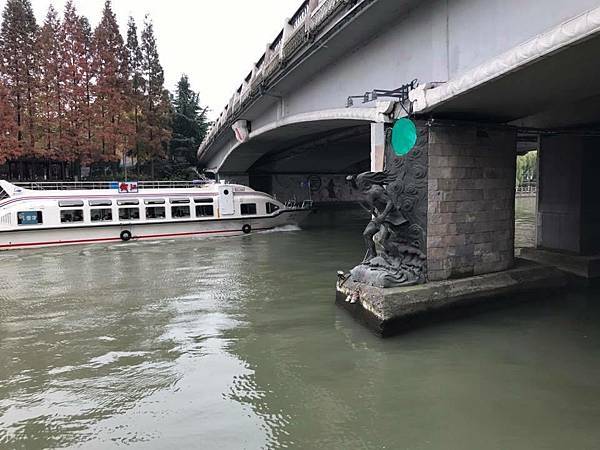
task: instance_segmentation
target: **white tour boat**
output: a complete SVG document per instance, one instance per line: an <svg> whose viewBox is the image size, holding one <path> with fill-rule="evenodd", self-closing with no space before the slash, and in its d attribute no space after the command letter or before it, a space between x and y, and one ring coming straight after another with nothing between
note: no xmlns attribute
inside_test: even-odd
<svg viewBox="0 0 600 450"><path fill-rule="evenodd" d="M210 183L162 182L46 183L30 183L27 187L0 180L0 250L103 242L210 236L232 236L270 229L286 225L298 225L309 213L312 205L309 200L300 205L290 202L285 205L269 195L241 185Z"/></svg>

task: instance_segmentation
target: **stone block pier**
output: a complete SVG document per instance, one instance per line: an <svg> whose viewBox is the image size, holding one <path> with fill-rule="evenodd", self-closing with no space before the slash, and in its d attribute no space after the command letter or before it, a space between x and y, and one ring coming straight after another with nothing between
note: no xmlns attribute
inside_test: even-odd
<svg viewBox="0 0 600 450"><path fill-rule="evenodd" d="M500 305L505 306L513 303L535 299L542 295L547 295L565 287L568 283L565 274L557 269L525 261L519 261L516 267L503 271L453 280L436 281L414 286L391 288L381 288L343 280L338 281L336 288L336 304L344 309L379 335L385 337L451 317L455 317L478 310Z"/></svg>

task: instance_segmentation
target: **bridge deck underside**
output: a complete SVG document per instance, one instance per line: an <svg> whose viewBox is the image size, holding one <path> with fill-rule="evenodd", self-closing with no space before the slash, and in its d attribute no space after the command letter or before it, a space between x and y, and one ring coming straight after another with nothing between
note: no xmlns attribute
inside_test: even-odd
<svg viewBox="0 0 600 450"><path fill-rule="evenodd" d="M544 129L586 127L600 125L600 84L597 79L600 72L600 36L596 36L577 45L566 48L538 61L514 71L500 78L492 80L434 107L431 114L437 117L512 124L517 126Z"/></svg>
<svg viewBox="0 0 600 450"><path fill-rule="evenodd" d="M369 167L370 151L370 124L356 121L315 121L317 122L295 124L275 129L239 146L231 153L220 170L221 173L242 173L246 172L263 173L345 173L356 168Z"/></svg>

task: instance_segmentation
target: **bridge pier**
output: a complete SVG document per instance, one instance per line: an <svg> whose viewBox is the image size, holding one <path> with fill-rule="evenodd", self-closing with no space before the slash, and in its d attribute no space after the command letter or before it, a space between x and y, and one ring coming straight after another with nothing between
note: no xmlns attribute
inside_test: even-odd
<svg viewBox="0 0 600 450"><path fill-rule="evenodd" d="M513 129L456 124L435 126L429 129L429 152L427 246L428 280L434 281L478 275L507 269L514 265L514 219L516 144L516 134Z"/></svg>
<svg viewBox="0 0 600 450"><path fill-rule="evenodd" d="M600 168L600 155L597 150L600 146L600 137L592 136L578 136L563 134L542 136L540 143L538 176L537 249L524 249L522 256L528 259L554 266L566 272L585 278L596 278L600 276L600 201L598 197L597 178Z"/></svg>
<svg viewBox="0 0 600 450"><path fill-rule="evenodd" d="M514 226L516 163L516 133L514 128L456 122L430 124L418 121L419 140L414 150L405 157L394 156L388 133L386 141L386 169L392 172L403 164L420 165L425 161L426 184L415 183L409 170L404 177L407 181L402 189L392 186L392 191L425 189L411 197L401 192L398 196L398 207L412 224L424 228L426 236L422 250L426 257L426 283L406 286L379 284L381 279L364 277L365 269L353 270L349 279L338 281L336 302L383 337L408 327L436 319L466 306L471 308L474 303L494 299L522 299L521 294L546 289L555 289L564 285L565 280L559 271L535 264L515 261L514 250ZM424 216L424 225L415 219ZM425 214L415 213L416 208Z"/></svg>

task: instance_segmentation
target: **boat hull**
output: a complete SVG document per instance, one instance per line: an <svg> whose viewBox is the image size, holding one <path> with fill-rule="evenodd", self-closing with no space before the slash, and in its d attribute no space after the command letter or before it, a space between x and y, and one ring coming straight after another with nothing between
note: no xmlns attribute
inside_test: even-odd
<svg viewBox="0 0 600 450"><path fill-rule="evenodd" d="M185 238L197 238L223 236L238 236L249 232L259 232L287 225L299 225L310 213L309 209L283 210L278 215L249 218L239 217L230 219L224 218L208 220L187 220L163 222L125 222L100 225L64 226L57 228L43 228L0 232L0 250L7 250L100 243L123 242L126 238L131 237L131 241L140 240L151 240Z"/></svg>

